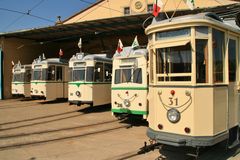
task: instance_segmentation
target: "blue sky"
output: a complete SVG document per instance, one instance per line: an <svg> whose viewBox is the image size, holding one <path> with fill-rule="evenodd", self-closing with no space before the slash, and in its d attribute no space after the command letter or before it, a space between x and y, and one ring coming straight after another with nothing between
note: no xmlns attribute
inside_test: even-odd
<svg viewBox="0 0 240 160"><path fill-rule="evenodd" d="M57 16L61 16L62 21L63 20L78 12L87 7L91 4L89 3L93 3L97 0L0 0L0 32L7 32L20 30L25 29L36 28L50 26L54 25L54 23L57 19ZM32 15L40 17L40 18L37 18L13 12L12 11L27 13L29 9L30 11L31 9L30 14ZM5 10L12 10L11 12ZM47 20L42 20L41 18L43 18Z"/></svg>

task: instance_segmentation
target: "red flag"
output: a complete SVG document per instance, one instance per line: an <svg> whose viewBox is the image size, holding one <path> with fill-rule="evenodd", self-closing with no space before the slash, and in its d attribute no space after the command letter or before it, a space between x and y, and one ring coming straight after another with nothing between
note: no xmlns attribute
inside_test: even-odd
<svg viewBox="0 0 240 160"><path fill-rule="evenodd" d="M63 56L64 53L63 52L61 48L59 51L59 55L60 57Z"/></svg>
<svg viewBox="0 0 240 160"><path fill-rule="evenodd" d="M120 39L119 39L117 48L117 52L120 53L121 53L123 49L123 45Z"/></svg>
<svg viewBox="0 0 240 160"><path fill-rule="evenodd" d="M161 8L163 7L163 3L162 0L154 0L153 9L153 14L156 18L157 17L159 13Z"/></svg>

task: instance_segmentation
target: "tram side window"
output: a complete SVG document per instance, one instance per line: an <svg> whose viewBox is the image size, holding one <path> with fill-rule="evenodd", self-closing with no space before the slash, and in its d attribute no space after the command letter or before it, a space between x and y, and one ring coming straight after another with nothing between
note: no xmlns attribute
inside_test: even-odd
<svg viewBox="0 0 240 160"><path fill-rule="evenodd" d="M104 65L105 71L105 82L111 82L112 74L112 64L105 63Z"/></svg>
<svg viewBox="0 0 240 160"><path fill-rule="evenodd" d="M197 39L196 42L196 79L197 83L208 83L208 40L202 39Z"/></svg>
<svg viewBox="0 0 240 160"><path fill-rule="evenodd" d="M137 83L141 84L142 82L142 69L140 68L138 68L133 71L134 72L133 79L133 83Z"/></svg>
<svg viewBox="0 0 240 160"><path fill-rule="evenodd" d="M95 64L95 81L98 82L103 82L103 63L96 62L98 63Z"/></svg>
<svg viewBox="0 0 240 160"><path fill-rule="evenodd" d="M119 84L120 82L121 70L120 69L116 69L115 72L114 82L115 84Z"/></svg>
<svg viewBox="0 0 240 160"><path fill-rule="evenodd" d="M94 67L87 67L86 80L86 81L91 82L93 81L94 77Z"/></svg>
<svg viewBox="0 0 240 160"><path fill-rule="evenodd" d="M213 50L213 79L214 83L220 83L224 81L224 56L225 46L224 42L225 40L224 36L224 32L218 31L220 30L213 29L213 40L212 44Z"/></svg>
<svg viewBox="0 0 240 160"><path fill-rule="evenodd" d="M236 80L236 40L230 39L229 42L228 46L229 60L228 59L229 63L229 81L231 82L235 82Z"/></svg>
<svg viewBox="0 0 240 160"><path fill-rule="evenodd" d="M69 77L69 81L73 81L73 69L71 68L70 67L68 71Z"/></svg>
<svg viewBox="0 0 240 160"><path fill-rule="evenodd" d="M62 81L63 77L62 76L62 67L61 66L57 66L56 69L56 80L58 81Z"/></svg>
<svg viewBox="0 0 240 160"><path fill-rule="evenodd" d="M48 80L55 80L55 66L49 66L48 69L47 76L48 74L47 79Z"/></svg>

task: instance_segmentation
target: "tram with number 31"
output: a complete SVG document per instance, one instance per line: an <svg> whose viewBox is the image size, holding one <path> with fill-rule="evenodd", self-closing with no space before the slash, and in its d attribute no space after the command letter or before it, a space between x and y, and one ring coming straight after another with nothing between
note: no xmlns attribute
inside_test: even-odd
<svg viewBox="0 0 240 160"><path fill-rule="evenodd" d="M145 29L145 33L148 35L149 63L150 76L149 81L149 93L148 97L149 103L149 113L148 117L149 127L147 133L149 138L159 143L177 146L187 146L196 147L211 146L226 139L230 148L236 146L239 142L239 136L240 76L239 72L240 66L240 28L236 25L226 23L215 14L211 13L201 13L199 14L182 16L160 21L153 19L152 24Z"/></svg>

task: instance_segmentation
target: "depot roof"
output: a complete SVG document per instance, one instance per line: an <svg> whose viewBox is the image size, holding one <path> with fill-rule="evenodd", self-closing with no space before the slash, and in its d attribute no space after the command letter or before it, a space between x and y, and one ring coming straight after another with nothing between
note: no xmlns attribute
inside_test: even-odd
<svg viewBox="0 0 240 160"><path fill-rule="evenodd" d="M111 18L95 20L80 22L68 24L61 24L53 26L38 28L24 30L12 32L4 33L0 33L0 37L10 38L14 38L27 39L34 40L39 42L58 41L74 38L95 36L99 34L110 35L118 34L119 35L124 33L127 34L136 34L140 33L144 34L144 28L142 27L143 23L147 18L151 16L149 12L148 14L141 14L126 16ZM197 9L193 11L190 10L180 11L176 14L180 15L205 11L211 11L221 15L226 18L230 17L234 17L239 11L240 6L238 2L238 4L233 4L219 7L204 9ZM170 16L173 13L168 13Z"/></svg>

